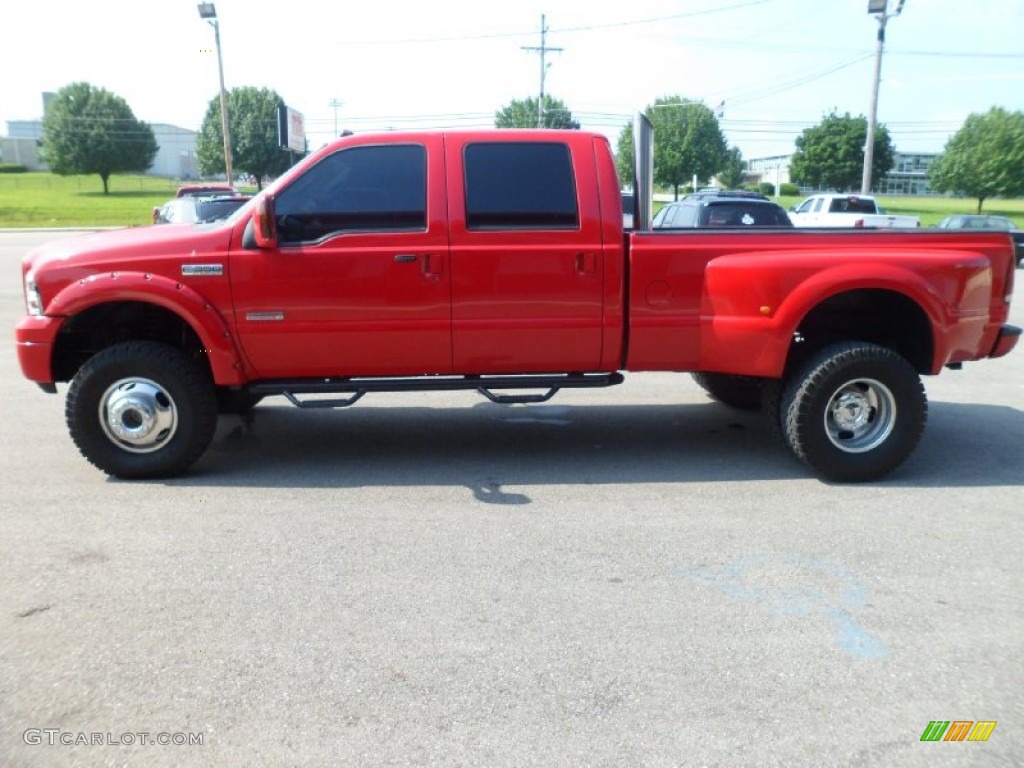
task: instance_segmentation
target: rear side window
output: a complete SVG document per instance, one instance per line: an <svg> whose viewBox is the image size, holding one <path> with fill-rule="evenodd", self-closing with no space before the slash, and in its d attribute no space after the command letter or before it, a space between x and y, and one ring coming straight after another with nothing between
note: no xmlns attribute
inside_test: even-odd
<svg viewBox="0 0 1024 768"><path fill-rule="evenodd" d="M167 203L161 208L160 213L157 219L158 223L181 223L185 222L184 201L176 199Z"/></svg>
<svg viewBox="0 0 1024 768"><path fill-rule="evenodd" d="M697 219L697 207L693 205L682 204L675 207L675 211L670 226L678 228L689 227L695 227Z"/></svg>
<svg viewBox="0 0 1024 768"><path fill-rule="evenodd" d="M473 230L508 229L578 229L579 220L575 183L569 147L561 143L477 143L466 146L464 152L467 228Z"/></svg>
<svg viewBox="0 0 1024 768"><path fill-rule="evenodd" d="M422 145L382 145L357 147L339 150L308 170L275 199L275 213L281 243L313 242L334 234L349 232L426 231L426 151Z"/></svg>

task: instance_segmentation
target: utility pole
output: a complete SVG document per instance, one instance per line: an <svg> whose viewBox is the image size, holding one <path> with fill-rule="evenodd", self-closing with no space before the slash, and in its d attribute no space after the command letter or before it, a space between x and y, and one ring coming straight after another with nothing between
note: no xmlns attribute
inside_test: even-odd
<svg viewBox="0 0 1024 768"><path fill-rule="evenodd" d="M540 55L540 92L537 109L537 128L543 128L543 106L544 102L546 70L548 65L546 62L546 54L548 51L555 52L562 52L564 48L547 46L546 43L546 34L548 30L546 23L546 17L542 13L541 20L541 43L539 47L531 46L522 46L521 49L530 52L538 52Z"/></svg>
<svg viewBox="0 0 1024 768"><path fill-rule="evenodd" d="M876 15L879 25L877 37L876 51L871 100L868 119L866 143L864 153L861 194L866 195L870 194L872 185L872 170L874 150L874 142L877 120L877 110L881 68L885 37L885 31L887 20L897 16L901 13L905 0L896 0L897 4L894 12L890 14L888 10L888 0L869 0L868 13Z"/></svg>
<svg viewBox="0 0 1024 768"><path fill-rule="evenodd" d="M338 138L338 113L337 111L339 107L343 106L344 102L336 98L332 98L327 105L334 109L334 130L332 138Z"/></svg>

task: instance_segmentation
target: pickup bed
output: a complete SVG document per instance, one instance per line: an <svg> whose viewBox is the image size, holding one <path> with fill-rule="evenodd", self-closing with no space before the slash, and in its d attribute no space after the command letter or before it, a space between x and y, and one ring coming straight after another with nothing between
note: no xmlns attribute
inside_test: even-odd
<svg viewBox="0 0 1024 768"><path fill-rule="evenodd" d="M341 138L306 159L224 222L106 232L50 243L22 260L27 312L17 327L17 351L23 373L50 393L70 381L65 412L71 436L85 458L108 474L129 478L181 474L201 456L211 440L219 413L245 411L270 394L312 408L348 406L369 392L476 389L499 404L539 402L566 388L614 386L626 371L690 371L713 397L738 408L765 408L771 427L798 457L827 479L857 481L878 478L898 466L914 448L925 425L927 404L920 377L969 361L1005 355L1021 331L1006 324L1014 276L1013 248L1007 234L958 232L739 230L652 231L643 211L635 232L624 233L619 183L609 142L601 135L577 131L390 132Z"/></svg>
<svg viewBox="0 0 1024 768"><path fill-rule="evenodd" d="M878 228L916 228L921 225L918 217L906 215L890 215L882 212L873 197L864 195L840 195L828 194L809 197L791 209L790 218L796 227L855 227Z"/></svg>

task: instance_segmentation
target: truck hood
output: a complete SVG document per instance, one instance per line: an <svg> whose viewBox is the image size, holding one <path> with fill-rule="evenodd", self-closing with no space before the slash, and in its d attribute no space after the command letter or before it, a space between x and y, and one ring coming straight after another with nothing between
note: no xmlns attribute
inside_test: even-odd
<svg viewBox="0 0 1024 768"><path fill-rule="evenodd" d="M182 280L182 265L216 263L226 266L233 230L233 226L226 221L212 224L173 224L106 231L53 241L30 251L22 261L23 278L30 273L40 295L43 307L49 308L52 299L71 283L106 273L143 273L162 276L177 282Z"/></svg>
<svg viewBox="0 0 1024 768"><path fill-rule="evenodd" d="M197 256L215 255L225 257L233 229L221 223L200 225L174 224L112 230L52 241L30 251L23 259L23 271L31 270L40 278L44 272L69 270L79 273L74 280L105 270L162 272L157 266L170 261L174 265L193 260Z"/></svg>

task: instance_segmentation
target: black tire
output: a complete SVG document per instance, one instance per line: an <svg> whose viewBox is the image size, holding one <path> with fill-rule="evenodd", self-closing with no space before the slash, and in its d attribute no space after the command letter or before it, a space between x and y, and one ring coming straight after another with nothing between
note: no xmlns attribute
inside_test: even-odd
<svg viewBox="0 0 1024 768"><path fill-rule="evenodd" d="M827 479L842 482L861 482L881 478L899 466L916 447L927 421L927 399L918 373L909 362L892 350L863 342L847 342L826 347L808 361L782 388L780 418L784 439L794 454Z"/></svg>
<svg viewBox="0 0 1024 768"><path fill-rule="evenodd" d="M66 401L66 418L71 437L84 457L103 472L125 479L167 477L182 473L193 464L206 449L212 439L217 424L217 406L214 387L207 371L191 358L173 347L158 342L132 341L112 346L96 354L81 367L71 384Z"/></svg>
<svg viewBox="0 0 1024 768"><path fill-rule="evenodd" d="M263 396L240 390L232 390L228 388L217 388L217 409L220 414L242 415L248 413L262 400Z"/></svg>
<svg viewBox="0 0 1024 768"><path fill-rule="evenodd" d="M696 383L708 393L711 397L728 406L741 410L756 410L761 406L763 379L746 376L726 374L701 372L695 372L691 374Z"/></svg>

